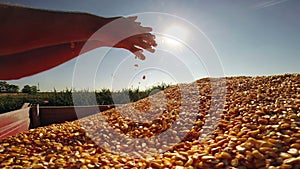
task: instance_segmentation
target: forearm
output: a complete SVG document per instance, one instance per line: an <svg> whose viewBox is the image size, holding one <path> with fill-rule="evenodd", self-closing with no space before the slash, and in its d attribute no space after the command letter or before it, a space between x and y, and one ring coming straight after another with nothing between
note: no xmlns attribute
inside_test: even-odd
<svg viewBox="0 0 300 169"><path fill-rule="evenodd" d="M155 51L151 48L156 46L155 36L151 34L152 28L141 26L139 22L136 22L137 16L123 18L125 17L105 18L85 13L63 12L51 11L27 8L16 6L0 5L0 80L6 80L17 79L47 70L63 63L75 57L84 52L86 52L95 48L103 46L123 48L132 52L139 58L143 60L145 57L142 52L146 50L153 52ZM70 44L76 42L75 46L70 48ZM91 37L96 31L98 31L96 35ZM84 51L82 50L83 45L88 45L84 47Z"/></svg>
<svg viewBox="0 0 300 169"><path fill-rule="evenodd" d="M85 41L96 31L101 27L111 21L113 19L104 18L89 14L81 13L61 12L41 10L14 6L6 6L0 5L0 17L1 21L0 36L1 41L0 50L0 55L6 55L20 52L33 49L78 41Z"/></svg>
<svg viewBox="0 0 300 169"><path fill-rule="evenodd" d="M61 64L78 56L79 55L89 51L96 48L103 46L103 43L96 41L89 41L87 42L79 42L63 44L54 46L36 49L30 51L14 54L4 56L0 57L0 80L9 80L18 79L23 77L28 76L50 69Z"/></svg>

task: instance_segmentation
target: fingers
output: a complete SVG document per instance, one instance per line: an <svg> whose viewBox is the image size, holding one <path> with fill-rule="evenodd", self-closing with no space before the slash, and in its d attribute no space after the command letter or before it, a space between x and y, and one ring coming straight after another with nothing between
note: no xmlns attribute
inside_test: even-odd
<svg viewBox="0 0 300 169"><path fill-rule="evenodd" d="M154 53L155 51L155 49L153 48L147 48L144 50L150 51L148 52Z"/></svg>
<svg viewBox="0 0 300 169"><path fill-rule="evenodd" d="M131 17L127 17L127 19L133 22L135 22L136 25L140 27L140 29L141 33L150 32L152 31L152 28L150 27L143 27L141 26L141 22L136 22L136 21L138 17L136 16L129 16Z"/></svg>
<svg viewBox="0 0 300 169"><path fill-rule="evenodd" d="M126 18L132 21L134 21L139 17L135 16L131 16L129 17Z"/></svg>
<svg viewBox="0 0 300 169"><path fill-rule="evenodd" d="M144 52L138 51L133 54L135 54L135 58L137 58L141 60L145 60L146 57L145 56L143 53Z"/></svg>
<svg viewBox="0 0 300 169"><path fill-rule="evenodd" d="M139 39L137 43L135 43L135 46L137 46L150 52L153 53L156 51L154 50L156 49L152 48L152 45L148 43L147 42L140 39Z"/></svg>
<svg viewBox="0 0 300 169"><path fill-rule="evenodd" d="M142 27L143 32L147 33L145 32L151 32L153 29L150 27Z"/></svg>
<svg viewBox="0 0 300 169"><path fill-rule="evenodd" d="M155 40L156 37L154 37L156 36L150 33L145 33L147 34L141 34L139 37L139 38L152 46L155 47L157 46L157 44Z"/></svg>
<svg viewBox="0 0 300 169"><path fill-rule="evenodd" d="M129 47L127 46L125 47L126 46L121 47L128 50L136 56L134 57L142 60L145 60L146 57L145 56L143 53L144 52L143 49L138 46L133 46ZM155 53L155 49L151 48L147 48L144 50L146 50L153 53L154 51Z"/></svg>
<svg viewBox="0 0 300 169"><path fill-rule="evenodd" d="M145 27L141 26L141 22L138 22L136 21L138 17L136 16L131 16L126 18L124 18L128 20L127 21L131 22L132 25L135 30L133 31L135 32L134 35L127 38L126 38L114 46L117 47L126 49L130 51L138 58L142 60L146 59L145 58L143 51L146 50L152 53L155 52L154 46L155 48L157 45L156 40L155 42L155 37L154 35L150 33L153 29L150 27Z"/></svg>
<svg viewBox="0 0 300 169"><path fill-rule="evenodd" d="M149 33L145 34L143 34L136 37L135 42L136 45L148 51L153 53L154 52L156 51L152 48L157 46L157 44L155 40L155 36Z"/></svg>
<svg viewBox="0 0 300 169"><path fill-rule="evenodd" d="M142 60L145 60L146 57L145 56L143 53L143 50L134 46L132 46L129 50L136 56L134 57Z"/></svg>
<svg viewBox="0 0 300 169"><path fill-rule="evenodd" d="M155 41L155 36L149 33L145 33L147 34L141 34L129 37L123 40L119 43L114 46L116 47L125 48L129 50L130 50L135 46L141 48L139 49L144 49L150 52L154 52L156 51L152 48L157 46L157 43Z"/></svg>
<svg viewBox="0 0 300 169"><path fill-rule="evenodd" d="M158 46L157 45L154 39L155 39L155 36L149 33L145 33L147 34L142 34L133 36L127 39L127 43L130 42L131 44L130 48L129 49L131 52L135 54L136 58L138 58L142 60L146 59L145 58L144 53L143 55L143 50L146 50L152 53L156 52L154 51L156 50L152 47Z"/></svg>

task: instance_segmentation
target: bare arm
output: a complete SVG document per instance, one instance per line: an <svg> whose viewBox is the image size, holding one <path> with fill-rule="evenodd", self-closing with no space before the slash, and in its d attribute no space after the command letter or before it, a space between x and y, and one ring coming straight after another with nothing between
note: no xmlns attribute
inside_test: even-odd
<svg viewBox="0 0 300 169"><path fill-rule="evenodd" d="M15 6L1 5L0 3L0 17L1 21L0 36L1 41L0 50L0 56L21 52L28 50L61 44L72 42L80 42L90 40L91 35L101 28L96 37L95 35L92 40L97 40L103 42L108 46L124 48L132 52L136 52L139 49L145 49L151 51L152 46L155 46L154 36L149 33L153 29L146 27L142 27L139 22L135 22L137 17L125 18L121 17L105 18L85 13L63 12L42 10ZM121 40L123 44L116 44Z"/></svg>
<svg viewBox="0 0 300 169"><path fill-rule="evenodd" d="M97 30L104 25L112 21L112 18L105 18L83 13L59 12L20 7L18 6L9 6L0 4L0 10L1 28L0 35L1 39L0 52L0 56L15 53L22 52L28 50L61 44L77 41L85 41Z"/></svg>
<svg viewBox="0 0 300 169"><path fill-rule="evenodd" d="M87 42L79 42L64 44L42 48L35 49L28 51L20 53L7 55L0 57L0 79L5 80L18 79L23 77L28 76L50 69L63 63L79 55L89 51L96 48L103 46L102 42L94 41ZM83 45L86 47L82 50ZM47 57L40 57L45 56Z"/></svg>
<svg viewBox="0 0 300 169"><path fill-rule="evenodd" d="M150 33L153 29L146 27L142 27L139 22L136 22L137 17L130 17L126 18L122 17L106 18L84 13L64 12L41 10L16 6L0 5L0 20L1 24L0 31L0 80L5 80L16 79L31 75L54 67L76 57L80 54L101 46L107 46L121 48L128 50L135 54L137 58L144 60L143 50L147 50L153 53L156 45L155 36ZM72 43L76 44L76 48L69 49ZM82 46L87 43L87 48L82 49Z"/></svg>

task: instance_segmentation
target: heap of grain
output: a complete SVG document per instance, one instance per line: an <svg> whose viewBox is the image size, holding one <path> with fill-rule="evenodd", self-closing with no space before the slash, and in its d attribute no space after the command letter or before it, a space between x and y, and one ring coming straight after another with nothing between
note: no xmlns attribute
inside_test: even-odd
<svg viewBox="0 0 300 169"><path fill-rule="evenodd" d="M300 75L296 74L261 77L234 77L226 78L225 90L212 91L212 83L216 81L215 88L222 88L223 83L215 79L202 79L190 84L179 85L171 87L166 90L134 103L121 106L80 120L34 129L0 141L0 167L17 168L27 167L38 168L236 168L240 169L247 168L300 168ZM151 139L168 132L173 134L166 135L172 143L168 145L159 139ZM183 123L185 124L174 129L173 125ZM125 140L114 137L117 135L122 136ZM107 130L108 125L112 130ZM206 131L212 132L205 135Z"/></svg>

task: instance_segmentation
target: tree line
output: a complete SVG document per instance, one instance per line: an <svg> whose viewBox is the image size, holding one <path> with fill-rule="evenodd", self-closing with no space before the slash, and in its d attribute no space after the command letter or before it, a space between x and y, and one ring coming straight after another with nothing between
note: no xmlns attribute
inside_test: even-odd
<svg viewBox="0 0 300 169"><path fill-rule="evenodd" d="M0 114L3 113L18 109L26 102L34 104L38 104L41 106L55 106L92 105L96 104L101 105L125 104L130 102L134 102L138 100L142 99L158 92L170 86L166 84L162 83L162 84L155 86L145 90L135 89L125 89L118 91L111 91L108 89L102 89L97 91L93 91L83 90L79 91L67 89L62 91L56 91L55 89L51 92L39 92L36 86L25 85L19 94L13 95L0 95ZM8 86L1 91L3 93L10 93L19 92L19 90L14 90L14 92L8 92ZM3 83L7 85L7 83Z"/></svg>
<svg viewBox="0 0 300 169"><path fill-rule="evenodd" d="M6 81L0 81L0 93L19 93L20 91L20 87L16 85L7 83ZM35 94L39 91L38 90L37 86L35 86L25 85L21 90L22 93Z"/></svg>

